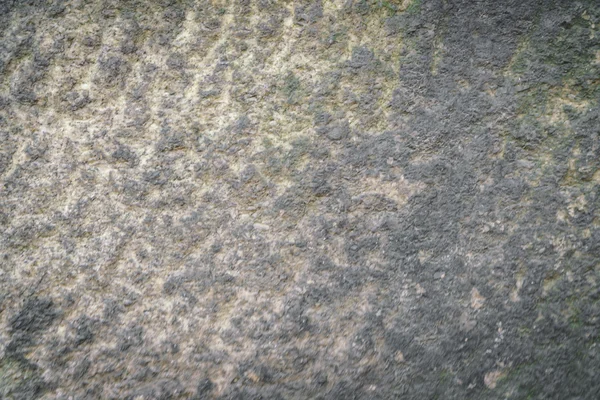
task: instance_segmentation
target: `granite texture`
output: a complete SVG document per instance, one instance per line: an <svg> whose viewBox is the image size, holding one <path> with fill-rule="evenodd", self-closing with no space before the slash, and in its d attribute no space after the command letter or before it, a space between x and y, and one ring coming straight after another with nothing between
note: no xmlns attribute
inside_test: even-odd
<svg viewBox="0 0 600 400"><path fill-rule="evenodd" d="M48 1L0 0L0 399L598 399L600 383L600 4L596 1L491 0L303 1L98 0Z"/></svg>

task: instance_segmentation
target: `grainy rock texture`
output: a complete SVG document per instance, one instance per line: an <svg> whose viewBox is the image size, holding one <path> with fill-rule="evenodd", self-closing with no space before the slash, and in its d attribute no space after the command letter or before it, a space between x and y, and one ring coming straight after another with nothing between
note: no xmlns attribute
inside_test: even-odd
<svg viewBox="0 0 600 400"><path fill-rule="evenodd" d="M0 399L597 399L600 383L600 6L596 0L340 0L336 1L206 0L0 0Z"/></svg>

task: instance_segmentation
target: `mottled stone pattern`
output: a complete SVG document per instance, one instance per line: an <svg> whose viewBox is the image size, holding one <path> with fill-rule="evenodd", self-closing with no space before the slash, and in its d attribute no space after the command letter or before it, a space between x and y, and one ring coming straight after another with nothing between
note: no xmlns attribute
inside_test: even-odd
<svg viewBox="0 0 600 400"><path fill-rule="evenodd" d="M0 0L0 399L597 399L600 387L600 6L596 0L348 0L324 1L225 0Z"/></svg>

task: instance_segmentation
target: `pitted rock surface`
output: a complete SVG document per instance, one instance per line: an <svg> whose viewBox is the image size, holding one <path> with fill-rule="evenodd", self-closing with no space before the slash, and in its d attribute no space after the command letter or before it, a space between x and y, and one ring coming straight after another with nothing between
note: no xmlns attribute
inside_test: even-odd
<svg viewBox="0 0 600 400"><path fill-rule="evenodd" d="M600 387L600 6L595 0L340 0L334 1L212 0L31 0L0 0L0 399L597 399Z"/></svg>

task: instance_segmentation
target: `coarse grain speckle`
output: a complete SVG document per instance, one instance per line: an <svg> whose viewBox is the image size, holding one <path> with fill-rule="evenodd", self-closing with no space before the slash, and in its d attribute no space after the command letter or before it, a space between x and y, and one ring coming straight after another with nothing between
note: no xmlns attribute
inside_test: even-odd
<svg viewBox="0 0 600 400"><path fill-rule="evenodd" d="M600 258L600 79L600 10L596 1L338 0L274 1L268 0L0 1L0 397L8 399L393 399L543 399L560 398L595 399L600 391L598 353Z"/></svg>

